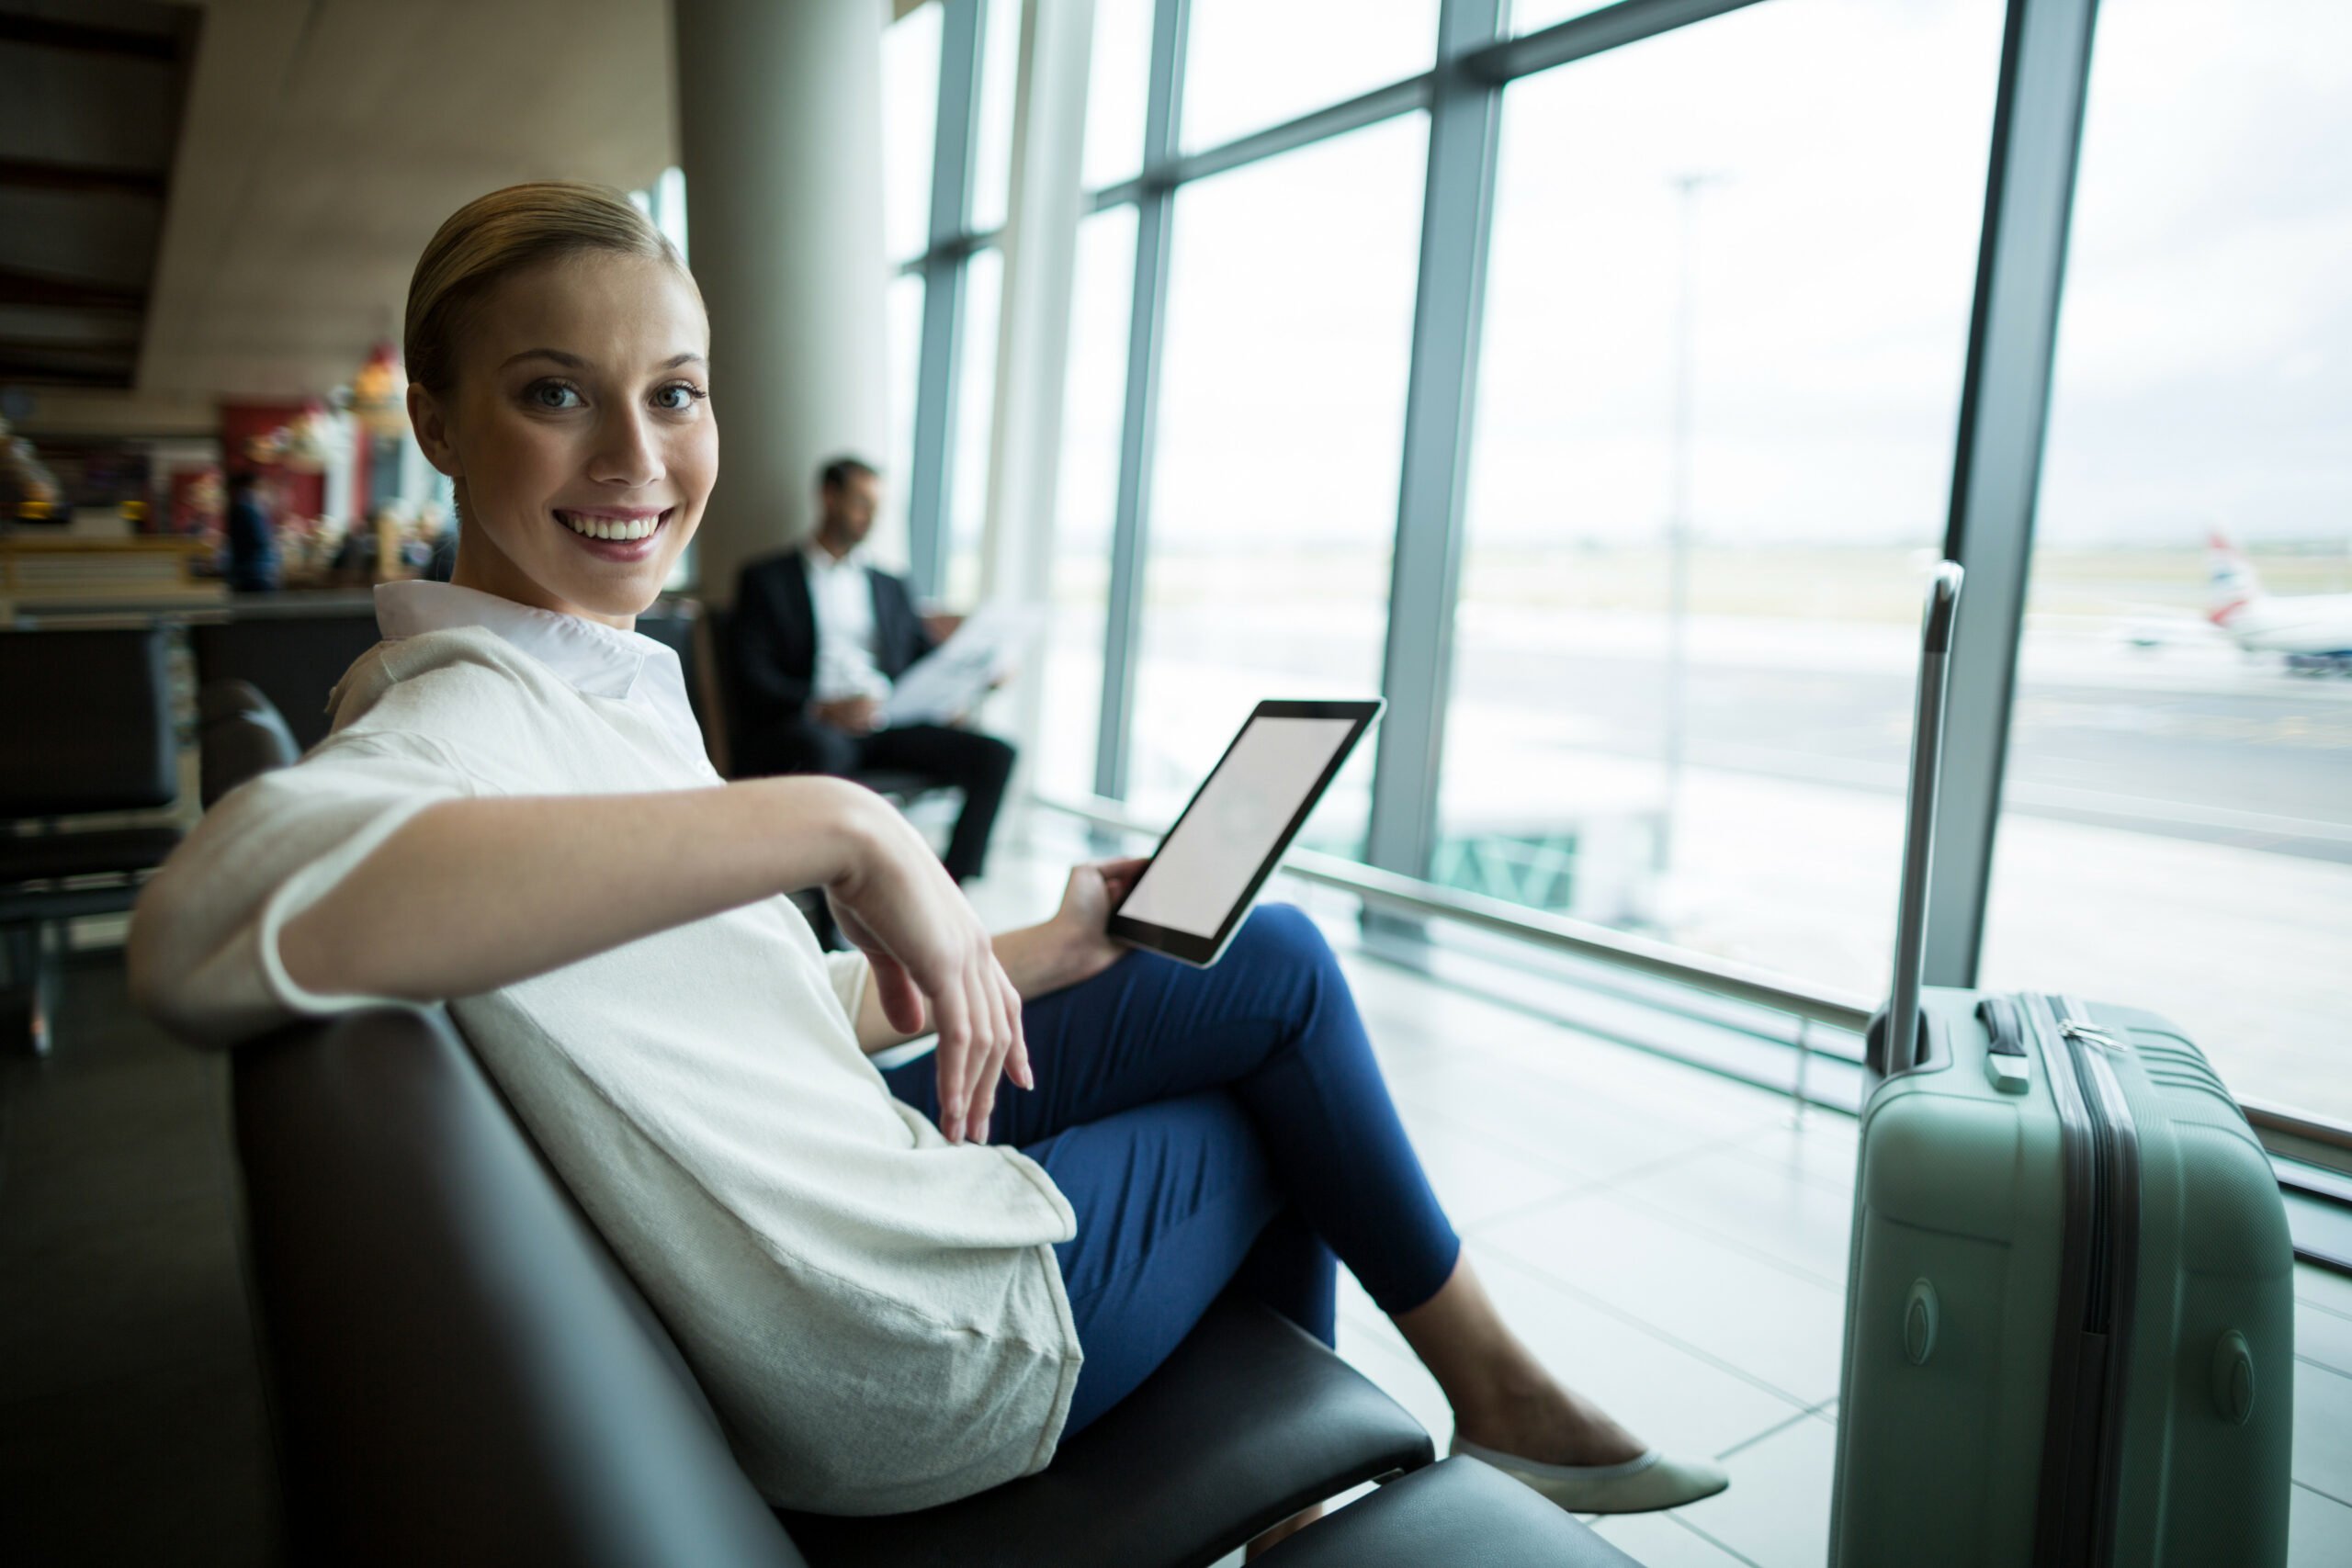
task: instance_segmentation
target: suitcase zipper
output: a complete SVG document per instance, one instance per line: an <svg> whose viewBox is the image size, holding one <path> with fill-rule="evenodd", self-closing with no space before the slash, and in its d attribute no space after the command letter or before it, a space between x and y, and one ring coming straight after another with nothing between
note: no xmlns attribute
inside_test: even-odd
<svg viewBox="0 0 2352 1568"><path fill-rule="evenodd" d="M2082 1046L2114 1048L2113 1036L2087 1023L2069 998L2052 998L2052 1006L2088 1115L2087 1130L2091 1145L2090 1169L2092 1191L2087 1285L2082 1325L2083 1332L2106 1336L2111 1325L2113 1283L2111 1242L2113 1139L2108 1117L2101 1113L2102 1098L2088 1064L2090 1057Z"/></svg>
<svg viewBox="0 0 2352 1568"><path fill-rule="evenodd" d="M2059 1561L2096 1564L2111 1562L2114 1551L2138 1263L2139 1169L2136 1126L2107 1054L2129 1048L2113 1032L2091 1022L2087 1009L2074 998L2042 998L2059 1036L2060 1051L2072 1071L2063 1075L2062 1120L2086 1144L2076 1171L2085 1181L2080 1285L2079 1347L2073 1358L2075 1394L2063 1415L2053 1392L2052 1427L2045 1440L2045 1470L2056 1460L2064 1477L2056 1518L2045 1517L2044 1527L2059 1530ZM2052 1452L2052 1444L2062 1444L2066 1457Z"/></svg>
<svg viewBox="0 0 2352 1568"><path fill-rule="evenodd" d="M2109 1032L2073 1017L2064 1017L2060 1021L2061 1033L2069 1041L2093 1044L2108 1050L2122 1049L2122 1043Z"/></svg>

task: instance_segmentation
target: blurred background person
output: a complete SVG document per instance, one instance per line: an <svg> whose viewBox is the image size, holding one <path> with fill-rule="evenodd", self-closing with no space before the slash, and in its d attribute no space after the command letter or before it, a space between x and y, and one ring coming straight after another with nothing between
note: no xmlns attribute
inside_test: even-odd
<svg viewBox="0 0 2352 1568"><path fill-rule="evenodd" d="M978 875L1016 754L1010 743L956 725L884 726L884 707L895 681L955 629L954 616L925 625L906 579L870 566L862 548L879 512L881 479L873 464L845 456L824 465L819 479L819 518L811 536L798 547L748 562L739 576L731 640L740 712L738 774L816 773L847 776L882 769L915 772L961 792L964 802L943 859L957 882Z"/></svg>
<svg viewBox="0 0 2352 1568"><path fill-rule="evenodd" d="M366 587L377 582L380 544L378 519L385 509L380 507L368 518L345 530L330 567L330 581L338 587Z"/></svg>
<svg viewBox="0 0 2352 1568"><path fill-rule="evenodd" d="M258 475L250 468L238 468L231 474L226 521L227 580L232 592L274 592L280 587L280 564L272 524L270 500Z"/></svg>

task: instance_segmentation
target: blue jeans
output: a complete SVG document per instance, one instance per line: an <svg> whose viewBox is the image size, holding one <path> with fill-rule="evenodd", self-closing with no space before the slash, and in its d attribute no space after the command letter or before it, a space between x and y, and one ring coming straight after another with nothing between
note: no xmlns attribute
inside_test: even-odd
<svg viewBox="0 0 2352 1568"><path fill-rule="evenodd" d="M1316 926L1294 906L1268 905L1250 914L1216 965L1203 972L1155 954L1133 953L1093 979L1026 1004L1023 1021L1037 1089L1000 1086L989 1136L1035 1158L1074 1206L1077 1235L1056 1247L1085 1359L1063 1435L1074 1435L1137 1386L1182 1341L1225 1287L1235 1282L1328 1343L1333 1342L1337 1253L1383 1310L1396 1314L1426 1303L1452 1274L1461 1243L1439 1205L1397 1117L1343 976ZM936 1118L935 1063L927 1055L884 1073L896 1098Z"/></svg>

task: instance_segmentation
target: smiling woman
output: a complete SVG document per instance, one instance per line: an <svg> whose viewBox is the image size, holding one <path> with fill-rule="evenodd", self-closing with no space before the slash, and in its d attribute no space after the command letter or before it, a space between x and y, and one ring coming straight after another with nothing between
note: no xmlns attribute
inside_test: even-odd
<svg viewBox="0 0 2352 1568"><path fill-rule="evenodd" d="M411 409L424 452L453 481L466 525L452 583L388 583L377 595L384 640L344 675L326 741L219 801L146 889L130 939L132 992L166 1024L201 1043L232 1043L294 1019L390 1003L444 1002L545 1155L679 1339L755 1482L779 1505L852 1515L925 1508L1027 1473L1148 1378L1231 1283L1332 1340L1337 1261L1345 1261L1430 1366L1456 1411L1456 1438L1572 1509L1613 1512L1670 1506L1722 1488L1720 1470L1664 1460L1550 1377L1494 1313L1417 1162L1335 958L1296 909L1256 911L1213 971L1122 950L1105 928L1139 863L1079 867L1053 919L992 938L922 839L872 791L824 776L719 781L704 754L673 653L632 628L700 521L718 470L708 324L695 284L656 231L613 192L545 184L492 194L457 214L428 246L411 295ZM787 892L820 886L857 952L824 954ZM935 1054L881 1073L869 1054L935 1032Z"/></svg>
<svg viewBox="0 0 2352 1568"><path fill-rule="evenodd" d="M462 526L454 581L541 609L586 616L627 630L666 580L698 523L718 468L717 428L708 400L709 327L699 292L670 243L628 201L595 188L550 182L512 187L481 198L449 218L428 245L411 284L405 351L413 377L409 410L426 457L454 481Z"/></svg>

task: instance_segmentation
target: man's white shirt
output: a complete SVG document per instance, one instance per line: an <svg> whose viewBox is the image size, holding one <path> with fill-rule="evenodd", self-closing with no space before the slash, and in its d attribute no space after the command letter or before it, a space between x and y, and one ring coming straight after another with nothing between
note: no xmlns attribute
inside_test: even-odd
<svg viewBox="0 0 2352 1568"><path fill-rule="evenodd" d="M863 550L855 549L838 558L812 538L802 547L818 638L812 695L815 702L825 703L857 697L886 698L893 683L877 665L872 587Z"/></svg>

